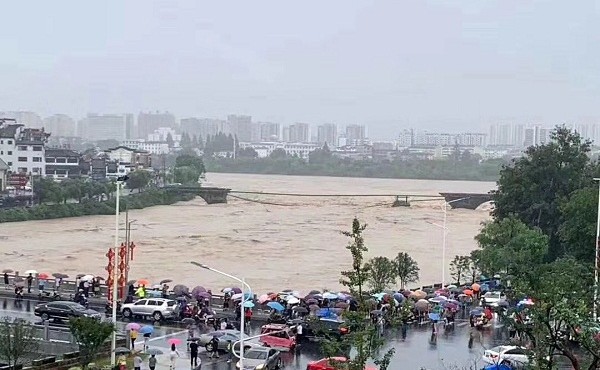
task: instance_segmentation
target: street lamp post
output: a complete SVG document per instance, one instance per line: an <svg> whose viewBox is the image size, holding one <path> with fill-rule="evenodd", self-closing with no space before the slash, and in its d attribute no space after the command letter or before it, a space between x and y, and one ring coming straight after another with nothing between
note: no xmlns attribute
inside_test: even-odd
<svg viewBox="0 0 600 370"><path fill-rule="evenodd" d="M597 303L598 298L599 278L599 274L600 242L600 178L594 178L594 181L598 181L599 187L598 211L597 216L597 220L596 237L595 244L594 283L593 311L593 317L594 321L597 321L597 314L598 310Z"/></svg>
<svg viewBox="0 0 600 370"><path fill-rule="evenodd" d="M117 177L116 186L115 222L114 249L114 256L115 262L113 270L112 307L112 319L113 325L116 325L117 318L118 281L117 283L118 278L117 267L119 264L119 255L118 251L119 245L119 226L120 204L120 191L122 183L129 178L126 176ZM116 330L114 330L112 334L111 343L111 365L116 367L116 355L115 351L116 347Z"/></svg>
<svg viewBox="0 0 600 370"><path fill-rule="evenodd" d="M252 291L251 287L245 282L244 278L240 278L210 267L204 264L193 261L189 262L194 265L202 268L219 274L230 278L239 282L242 286L242 297L240 321L240 349L241 347L239 359L240 369L244 369L243 361L244 359L244 352L243 350L244 346L245 324L244 304L246 301L245 290L244 292L246 286L250 294Z"/></svg>

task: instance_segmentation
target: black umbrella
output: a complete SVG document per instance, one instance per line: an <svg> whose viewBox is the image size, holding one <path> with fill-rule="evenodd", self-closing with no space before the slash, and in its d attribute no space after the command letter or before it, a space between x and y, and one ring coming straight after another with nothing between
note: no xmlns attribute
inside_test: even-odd
<svg viewBox="0 0 600 370"><path fill-rule="evenodd" d="M11 273L14 271L11 269L5 269L1 272L6 273Z"/></svg>
<svg viewBox="0 0 600 370"><path fill-rule="evenodd" d="M308 309L304 307L300 306L297 306L292 309L292 310L297 312L300 313L308 313Z"/></svg>
<svg viewBox="0 0 600 370"><path fill-rule="evenodd" d="M322 293L318 290L311 290L309 293L309 295L321 294Z"/></svg>
<svg viewBox="0 0 600 370"><path fill-rule="evenodd" d="M146 353L150 355L160 355L164 353L162 350L155 348L150 348L146 350Z"/></svg>
<svg viewBox="0 0 600 370"><path fill-rule="evenodd" d="M86 274L77 274L76 277L77 279L82 278L82 277L88 275Z"/></svg>
<svg viewBox="0 0 600 370"><path fill-rule="evenodd" d="M195 342L200 340L200 338L192 337L191 337L186 340L189 342Z"/></svg>
<svg viewBox="0 0 600 370"><path fill-rule="evenodd" d="M162 284L160 285L167 283L169 283L173 281L172 279L164 279L162 280L161 280L159 284Z"/></svg>
<svg viewBox="0 0 600 370"><path fill-rule="evenodd" d="M113 351L117 354L128 354L132 352L127 348L123 347L118 347Z"/></svg>
<svg viewBox="0 0 600 370"><path fill-rule="evenodd" d="M69 278L68 277L68 275L61 273L53 273L52 276L56 278L63 279Z"/></svg>

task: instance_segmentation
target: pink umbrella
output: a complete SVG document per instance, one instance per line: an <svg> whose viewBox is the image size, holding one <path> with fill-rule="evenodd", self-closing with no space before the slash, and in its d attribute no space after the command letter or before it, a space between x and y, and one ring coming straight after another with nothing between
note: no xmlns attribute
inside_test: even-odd
<svg viewBox="0 0 600 370"><path fill-rule="evenodd" d="M125 328L127 329L125 330L138 331L141 327L141 325L137 323L128 323Z"/></svg>
<svg viewBox="0 0 600 370"><path fill-rule="evenodd" d="M167 343L170 345L177 345L181 344L181 340L176 338L172 338L167 341Z"/></svg>
<svg viewBox="0 0 600 370"><path fill-rule="evenodd" d="M265 294L261 295L258 299L258 301L261 305L262 304L266 302L271 300L270 299L269 295Z"/></svg>

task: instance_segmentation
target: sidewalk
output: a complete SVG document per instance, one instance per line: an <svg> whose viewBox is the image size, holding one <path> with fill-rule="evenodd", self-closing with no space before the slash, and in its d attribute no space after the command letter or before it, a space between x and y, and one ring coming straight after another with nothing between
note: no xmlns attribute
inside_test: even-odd
<svg viewBox="0 0 600 370"><path fill-rule="evenodd" d="M209 368L213 368L213 364L220 363L226 364L227 358L226 356L222 356L217 359L210 359L201 352L198 361L202 360L202 369ZM176 364L175 370L190 370L191 368L189 354L180 352L181 356L177 359ZM157 362L156 370L170 370L170 362L168 354L165 354L156 356ZM147 359L142 366L142 370L148 369ZM235 367L235 359L231 364L233 369Z"/></svg>

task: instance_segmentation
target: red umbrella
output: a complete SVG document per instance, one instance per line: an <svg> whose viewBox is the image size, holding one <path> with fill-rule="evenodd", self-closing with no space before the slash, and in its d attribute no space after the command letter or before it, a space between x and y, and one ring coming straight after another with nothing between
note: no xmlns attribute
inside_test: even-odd
<svg viewBox="0 0 600 370"><path fill-rule="evenodd" d="M38 275L38 279L43 279L45 280L49 278L49 275L46 273L39 273Z"/></svg>
<svg viewBox="0 0 600 370"><path fill-rule="evenodd" d="M169 339L167 343L170 345L177 345L181 344L181 340L177 338L173 338Z"/></svg>

